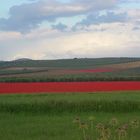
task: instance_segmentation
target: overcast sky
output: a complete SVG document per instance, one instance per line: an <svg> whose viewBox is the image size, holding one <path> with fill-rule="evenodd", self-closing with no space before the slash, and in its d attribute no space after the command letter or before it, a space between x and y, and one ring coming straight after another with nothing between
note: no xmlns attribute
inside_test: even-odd
<svg viewBox="0 0 140 140"><path fill-rule="evenodd" d="M22 58L41 59L53 59L68 58L101 57L140 57L140 0L4 0L1 2L0 13L0 60L10 60Z"/></svg>

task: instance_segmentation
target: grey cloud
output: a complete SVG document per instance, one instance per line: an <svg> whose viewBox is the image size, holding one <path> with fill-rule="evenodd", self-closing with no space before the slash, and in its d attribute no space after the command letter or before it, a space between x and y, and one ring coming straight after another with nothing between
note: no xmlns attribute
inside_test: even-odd
<svg viewBox="0 0 140 140"><path fill-rule="evenodd" d="M59 23L56 25L52 25L52 28L55 29L62 31L64 31L68 28L67 27L65 24Z"/></svg>
<svg viewBox="0 0 140 140"><path fill-rule="evenodd" d="M81 25L85 25L88 26L94 24L108 23L119 22L124 22L128 20L128 15L125 13L121 13L117 14L113 12L108 12L104 15L99 15L99 13L94 13L87 16L86 19L84 19L75 26Z"/></svg>
<svg viewBox="0 0 140 140"><path fill-rule="evenodd" d="M133 30L135 31L136 30L140 30L140 27L134 27Z"/></svg>
<svg viewBox="0 0 140 140"><path fill-rule="evenodd" d="M137 31L139 31L140 29L140 21L136 21L134 26L132 30Z"/></svg>
<svg viewBox="0 0 140 140"><path fill-rule="evenodd" d="M114 0L107 0L104 2L101 0L78 0L72 1L69 3L62 3L55 0L39 0L41 1L31 3L14 6L10 8L9 13L9 18L0 18L0 30L10 30L22 32L27 32L33 29L38 27L43 21L56 21L54 20L60 17L66 17L78 15L83 14L85 14L92 11L105 10L103 9L111 8L115 5Z"/></svg>
<svg viewBox="0 0 140 140"><path fill-rule="evenodd" d="M139 31L140 29L140 21L137 21L135 24L135 26L133 28L134 31Z"/></svg>

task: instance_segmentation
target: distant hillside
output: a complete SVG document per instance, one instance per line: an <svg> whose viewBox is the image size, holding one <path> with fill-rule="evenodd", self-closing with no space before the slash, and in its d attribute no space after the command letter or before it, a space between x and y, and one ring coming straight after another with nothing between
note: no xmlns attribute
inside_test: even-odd
<svg viewBox="0 0 140 140"><path fill-rule="evenodd" d="M112 64L116 64L130 62L140 61L140 58L92 58L94 59L90 58L73 59L69 59L53 60L33 60L27 59L23 58L25 59L19 59L15 61L4 62L0 63L0 68L3 67L14 67L12 66L17 67L46 67L63 68L73 68L71 69L76 68L76 69L79 68L93 68L99 66Z"/></svg>
<svg viewBox="0 0 140 140"><path fill-rule="evenodd" d="M19 59L13 60L17 62L27 61L31 61L33 59L25 58L21 58Z"/></svg>
<svg viewBox="0 0 140 140"><path fill-rule="evenodd" d="M117 81L122 80L120 81L126 80L124 81L131 80L140 80L140 58L82 58L80 59L76 58L72 59L50 60L34 60L23 58L24 59L13 60L15 61L0 62L0 82L33 82L60 81L106 81L104 80L111 81Z"/></svg>

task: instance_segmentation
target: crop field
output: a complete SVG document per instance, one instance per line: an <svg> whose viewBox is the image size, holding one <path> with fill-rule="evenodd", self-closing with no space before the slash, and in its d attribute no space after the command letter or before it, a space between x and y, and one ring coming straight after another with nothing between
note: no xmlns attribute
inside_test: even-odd
<svg viewBox="0 0 140 140"><path fill-rule="evenodd" d="M118 123L117 125L121 126L124 124L130 124L135 120L140 121L140 91L130 91L128 92L116 92L116 94L109 92L102 93L98 94L99 93L75 94L71 93L67 94L42 94L32 95L26 94L22 95L16 94L7 95L3 94L0 97L0 139L5 140L51 140L83 140L83 134L82 131L84 130L75 124L75 119L78 117L83 122L88 124L90 118L94 118L93 123L93 130L90 132L90 126L86 131L86 135L89 135L89 132L92 134L93 138L88 140L97 140L98 134L96 128L100 123L104 124L108 124L113 118L116 118ZM140 127L132 129L130 125L127 131L127 137L123 137L123 140L139 140L140 134ZM117 132L114 127L115 132L111 131L114 136L117 135L115 140L119 140ZM111 138L108 140L114 140L115 136L113 139Z"/></svg>
<svg viewBox="0 0 140 140"><path fill-rule="evenodd" d="M140 90L140 82L136 81L137 82L123 82L119 81L117 82L43 82L37 83L39 82L33 83L0 83L0 93L6 93L4 94L15 93L46 93L44 92L53 93L60 93L64 92L66 93L71 92L75 93L79 92L88 92L105 91L135 91Z"/></svg>
<svg viewBox="0 0 140 140"><path fill-rule="evenodd" d="M128 81L139 81L140 79L140 58L108 58L90 59L86 58L80 59L78 59L74 58L76 59L56 60L35 60L17 61L19 60L8 62L1 62L0 65L0 82L40 82L47 81L45 82L61 81L59 82L66 81L117 81L121 80Z"/></svg>
<svg viewBox="0 0 140 140"><path fill-rule="evenodd" d="M85 58L83 59L76 59L58 60L19 60L8 62L0 62L0 137L1 140L139 140L140 136L140 58L112 58L90 59Z"/></svg>

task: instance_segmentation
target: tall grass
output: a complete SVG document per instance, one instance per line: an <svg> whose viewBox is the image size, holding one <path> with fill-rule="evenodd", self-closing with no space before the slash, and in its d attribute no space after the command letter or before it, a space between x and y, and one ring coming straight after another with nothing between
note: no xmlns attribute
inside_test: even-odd
<svg viewBox="0 0 140 140"><path fill-rule="evenodd" d="M1 95L0 98L0 112L5 112L16 113L21 112L42 113L61 113L68 112L66 113L91 112L135 112L140 111L140 96L139 91L135 92L131 91L132 92L118 92L112 93L114 92L104 93L97 93L91 94L93 93L79 94L74 93L64 94L47 94L27 95L28 94L22 95Z"/></svg>
<svg viewBox="0 0 140 140"><path fill-rule="evenodd" d="M20 103L21 102L9 103L11 102L5 103L0 103L0 112L4 112L15 113L21 112L40 113L62 113L66 112L71 113L71 112L75 113L82 112L133 112L140 111L140 102L138 101L124 101L116 100L112 101L100 100L93 100L79 101L75 101L57 100L50 100L46 102L37 102L37 101L25 103L24 102Z"/></svg>

